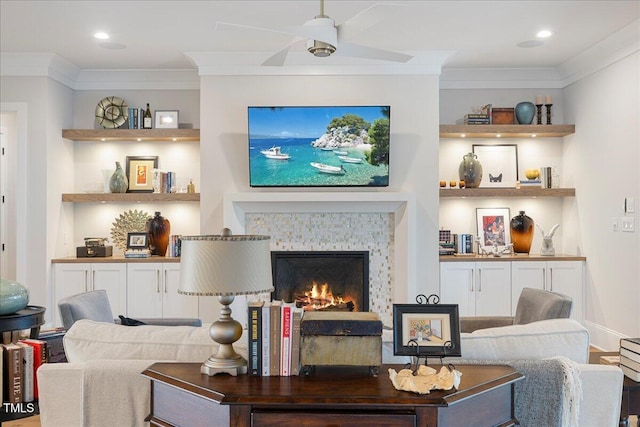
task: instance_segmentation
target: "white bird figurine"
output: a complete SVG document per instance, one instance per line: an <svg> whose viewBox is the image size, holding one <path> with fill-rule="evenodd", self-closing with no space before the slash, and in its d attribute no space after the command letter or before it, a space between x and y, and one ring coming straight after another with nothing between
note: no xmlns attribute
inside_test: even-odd
<svg viewBox="0 0 640 427"><path fill-rule="evenodd" d="M548 234L545 234L544 230L537 223L536 226L540 231L542 235L543 240L541 250L541 255L548 256L555 256L555 251L552 239L556 231L560 224L557 224L552 227Z"/></svg>

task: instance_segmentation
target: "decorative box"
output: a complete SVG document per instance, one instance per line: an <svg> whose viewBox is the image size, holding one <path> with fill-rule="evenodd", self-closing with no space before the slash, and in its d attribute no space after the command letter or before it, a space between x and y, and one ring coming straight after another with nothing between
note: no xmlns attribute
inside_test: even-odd
<svg viewBox="0 0 640 427"><path fill-rule="evenodd" d="M112 256L113 246L93 246L89 247L85 246L80 246L82 247L77 247L77 258L92 257L107 257Z"/></svg>
<svg viewBox="0 0 640 427"><path fill-rule="evenodd" d="M514 108L492 108L491 112L492 116L492 124L515 124L514 118L515 116L514 112Z"/></svg>
<svg viewBox="0 0 640 427"><path fill-rule="evenodd" d="M322 311L307 311L303 316L301 322L300 362L303 373L308 374L313 366L368 366L372 375L377 375L382 361L382 323L376 313L368 312Z"/></svg>

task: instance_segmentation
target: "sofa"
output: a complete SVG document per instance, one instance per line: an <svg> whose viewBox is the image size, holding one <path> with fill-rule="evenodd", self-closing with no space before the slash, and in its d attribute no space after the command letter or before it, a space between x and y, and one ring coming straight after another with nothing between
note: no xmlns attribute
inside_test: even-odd
<svg viewBox="0 0 640 427"><path fill-rule="evenodd" d="M41 422L42 427L106 426L146 426L144 419L149 414L150 396L150 384L139 374L152 363L159 361L203 362L215 351L216 345L209 336L208 328L180 326L171 327L147 326L130 327L81 319L65 334L64 343L69 363L44 365L38 370ZM555 319L525 324L486 329L461 334L462 359L469 361L504 363L521 360L542 360L549 357L562 356L577 363L582 386L582 397L578 426L583 427L617 427L621 402L623 374L616 366L588 365L589 334L583 326L571 319ZM383 342L383 363L404 363L407 359L393 356L393 342ZM246 357L246 347L242 339L234 346L239 353ZM453 357L449 362L456 364L462 361Z"/></svg>

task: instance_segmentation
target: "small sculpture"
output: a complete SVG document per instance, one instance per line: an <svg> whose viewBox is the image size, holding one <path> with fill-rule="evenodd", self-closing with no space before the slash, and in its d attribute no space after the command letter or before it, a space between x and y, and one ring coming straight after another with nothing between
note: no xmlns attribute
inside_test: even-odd
<svg viewBox="0 0 640 427"><path fill-rule="evenodd" d="M541 250L541 255L546 256L555 256L555 251L552 239L556 231L560 224L557 224L553 226L548 234L545 234L544 230L537 223L536 226L540 231L542 235L543 240Z"/></svg>
<svg viewBox="0 0 640 427"><path fill-rule="evenodd" d="M492 255L495 257L500 257L505 254L509 254L513 253L513 244L509 244L501 248L494 242L492 251Z"/></svg>

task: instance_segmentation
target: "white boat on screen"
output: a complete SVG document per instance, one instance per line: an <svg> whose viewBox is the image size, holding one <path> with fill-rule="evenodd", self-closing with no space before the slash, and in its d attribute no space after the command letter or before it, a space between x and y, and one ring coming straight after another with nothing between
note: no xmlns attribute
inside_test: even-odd
<svg viewBox="0 0 640 427"><path fill-rule="evenodd" d="M275 146L274 146L269 149L265 150L261 150L261 154L270 159L282 160L286 160L290 159L290 155L282 152L281 147Z"/></svg>
<svg viewBox="0 0 640 427"><path fill-rule="evenodd" d="M311 162L310 165L315 168L321 172L331 174L342 174L346 173L346 170L341 166L338 167L324 164L323 163Z"/></svg>

